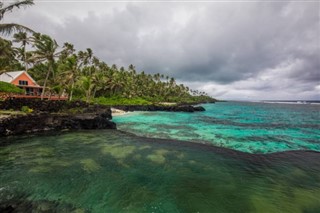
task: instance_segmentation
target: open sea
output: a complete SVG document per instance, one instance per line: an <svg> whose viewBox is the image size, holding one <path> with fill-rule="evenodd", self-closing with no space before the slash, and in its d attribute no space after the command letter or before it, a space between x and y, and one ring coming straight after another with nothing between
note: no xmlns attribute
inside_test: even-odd
<svg viewBox="0 0 320 213"><path fill-rule="evenodd" d="M0 147L0 212L10 205L23 212L156 212L201 212L235 213L259 212L274 213L280 212L299 213L320 213L320 106L315 104L256 103L242 102L220 102L215 104L205 104L206 111L193 113L151 112L134 112L113 118L119 130L99 130L71 132L44 136L28 136L1 138L7 144Z"/></svg>

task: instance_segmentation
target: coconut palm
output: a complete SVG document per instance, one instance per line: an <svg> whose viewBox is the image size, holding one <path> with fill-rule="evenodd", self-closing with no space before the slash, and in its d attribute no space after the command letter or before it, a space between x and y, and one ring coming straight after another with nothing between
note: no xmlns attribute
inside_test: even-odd
<svg viewBox="0 0 320 213"><path fill-rule="evenodd" d="M62 61L70 56L72 56L75 52L74 45L70 43L66 42L65 42L63 46L64 51L61 53L60 58Z"/></svg>
<svg viewBox="0 0 320 213"><path fill-rule="evenodd" d="M80 83L80 85L85 94L86 98L86 102L89 103L93 93L95 86L96 86L94 81L92 77L93 76L82 76L79 83Z"/></svg>
<svg viewBox="0 0 320 213"><path fill-rule="evenodd" d="M63 60L61 64L60 64L58 68L61 73L61 77L62 75L64 79L61 80L64 81L68 89L67 90L69 94L68 93L70 102L71 101L73 97L73 93L75 84L78 79L79 79L80 75L79 60L78 61L77 55L73 54L73 55Z"/></svg>
<svg viewBox="0 0 320 213"><path fill-rule="evenodd" d="M5 35L9 35L13 32L16 31L20 32L22 31L31 32L35 32L31 29L25 26L19 24L13 23L0 23L0 33ZM34 0L26 0L22 1L18 1L5 6L4 5L1 1L0 4L0 21L2 20L5 14L6 13L11 11L15 8L19 8L23 6L30 6L34 4L33 1Z"/></svg>
<svg viewBox="0 0 320 213"><path fill-rule="evenodd" d="M38 63L46 61L48 64L48 69L44 83L42 92L41 97L42 101L44 96L47 84L48 79L50 74L53 74L54 69L55 59L64 51L57 52L58 46L57 42L53 39L47 35L44 35L34 34L34 42L33 44L36 49L33 53L32 59L37 61Z"/></svg>
<svg viewBox="0 0 320 213"><path fill-rule="evenodd" d="M22 66L16 58L17 54L18 56L18 51L17 49L13 47L12 42L8 40L6 40L0 37L0 74L12 70L21 70L22 68Z"/></svg>
<svg viewBox="0 0 320 213"><path fill-rule="evenodd" d="M15 34L14 33L14 38L13 42L21 43L22 56L21 58L23 59L25 67L25 68L26 73L28 69L27 58L26 45L29 44L29 40L30 41L28 37L26 32L20 32Z"/></svg>

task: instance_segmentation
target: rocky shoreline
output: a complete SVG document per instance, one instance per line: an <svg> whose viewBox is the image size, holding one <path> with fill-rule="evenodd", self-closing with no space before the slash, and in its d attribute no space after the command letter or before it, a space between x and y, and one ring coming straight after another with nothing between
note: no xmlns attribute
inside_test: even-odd
<svg viewBox="0 0 320 213"><path fill-rule="evenodd" d="M0 119L0 136L20 135L27 134L34 134L38 133L75 130L88 129L116 129L116 124L112 120L112 112L110 106L95 105L91 105L81 101L70 102L64 101L43 101L35 99L9 99L0 103L0 110L21 110L22 107L26 106L34 111L32 113L12 115L8 117L4 117ZM206 111L203 107L199 106L185 105L168 106L160 105L134 105L132 106L111 106L116 109L126 111L157 111L180 112L193 112Z"/></svg>
<svg viewBox="0 0 320 213"><path fill-rule="evenodd" d="M116 124L107 118L108 116L106 113L98 114L89 113L73 115L62 114L44 113L35 113L31 114L13 116L0 120L0 136L18 135L27 134L31 134L44 132L63 131L71 130L90 129L116 129Z"/></svg>
<svg viewBox="0 0 320 213"><path fill-rule="evenodd" d="M123 105L119 106L113 106L114 108L125 111L159 111L178 112L190 112L205 111L205 109L201 106L183 105L172 106L158 105L131 105L125 106L127 105Z"/></svg>

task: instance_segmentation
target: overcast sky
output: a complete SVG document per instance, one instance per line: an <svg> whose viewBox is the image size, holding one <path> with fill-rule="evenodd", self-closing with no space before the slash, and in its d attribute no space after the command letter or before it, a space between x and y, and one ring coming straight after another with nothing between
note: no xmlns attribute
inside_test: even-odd
<svg viewBox="0 0 320 213"><path fill-rule="evenodd" d="M188 2L166 1L162 2L124 1L120 2L108 1L61 1L54 0L42 1L35 1L34 6L14 11L5 17L4 21L20 23L42 33L48 34L57 40L61 45L65 42L73 43L77 50L91 48L97 57L109 64L115 64L126 67L130 64L134 64L137 70L143 70L149 73L162 73L175 77L179 83L184 83L194 89L199 89L219 99L247 99L251 100L284 99L320 99L320 1L271 1L267 2L257 1L200 1Z"/></svg>

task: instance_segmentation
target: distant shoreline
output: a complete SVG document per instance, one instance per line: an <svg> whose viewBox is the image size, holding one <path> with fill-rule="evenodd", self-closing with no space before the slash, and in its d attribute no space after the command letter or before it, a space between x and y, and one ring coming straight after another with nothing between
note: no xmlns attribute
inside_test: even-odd
<svg viewBox="0 0 320 213"><path fill-rule="evenodd" d="M297 104L314 105L320 105L320 101L316 100L228 100L225 102L243 102L254 103L277 104ZM219 102L221 101L216 101Z"/></svg>
<svg viewBox="0 0 320 213"><path fill-rule="evenodd" d="M320 101L260 101L263 103L268 103L283 104L317 104L315 105L320 104Z"/></svg>

